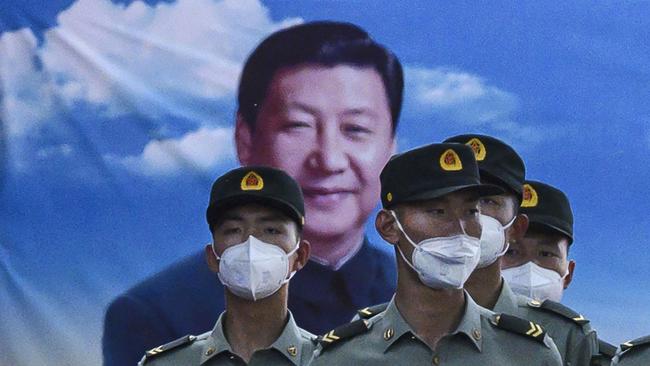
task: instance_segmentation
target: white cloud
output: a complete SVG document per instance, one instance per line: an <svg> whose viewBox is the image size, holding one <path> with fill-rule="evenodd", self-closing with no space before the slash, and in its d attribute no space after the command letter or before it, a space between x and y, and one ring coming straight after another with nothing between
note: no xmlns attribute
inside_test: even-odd
<svg viewBox="0 0 650 366"><path fill-rule="evenodd" d="M208 128L204 127L188 133L177 139L155 140L148 143L141 154L137 156L128 156L117 160L129 170L135 173L148 176L166 176L175 175L187 170L196 170L207 172L213 169L220 164L234 161L235 156L234 149L232 128Z"/></svg>
<svg viewBox="0 0 650 366"><path fill-rule="evenodd" d="M37 40L30 30L22 29L14 32L6 32L0 35L0 96L0 119L4 122L9 137L21 136L25 134L54 113L55 107L54 88L47 75L38 71L37 64L39 60L36 52Z"/></svg>
<svg viewBox="0 0 650 366"><path fill-rule="evenodd" d="M470 125L479 126L492 122L510 118L512 113L518 109L518 99L515 95L488 84L479 76L468 73L447 68L432 68L408 67L405 72L406 76L406 87L411 99L410 101L418 112L425 112L442 114L456 121Z"/></svg>
<svg viewBox="0 0 650 366"><path fill-rule="evenodd" d="M40 148L36 153L37 157L41 159L46 159L52 156L58 156L69 157L74 153L74 148L69 144L62 144L58 145L51 146Z"/></svg>
<svg viewBox="0 0 650 366"><path fill-rule="evenodd" d="M43 45L38 46L32 32L26 29L4 33L0 39L0 77L4 94L1 107L3 116L7 121L10 135L21 136L40 124L55 119L53 113L58 109L70 114L68 109L79 101L99 106L107 118L115 117L128 112L152 119L167 114L198 121L209 120L208 112L197 106L197 101L234 96L242 63L250 51L264 36L275 30L301 21L297 18L274 22L266 8L257 0L182 0L150 6L138 0L127 6L104 0L79 0L60 14L57 20L58 25L45 33Z"/></svg>

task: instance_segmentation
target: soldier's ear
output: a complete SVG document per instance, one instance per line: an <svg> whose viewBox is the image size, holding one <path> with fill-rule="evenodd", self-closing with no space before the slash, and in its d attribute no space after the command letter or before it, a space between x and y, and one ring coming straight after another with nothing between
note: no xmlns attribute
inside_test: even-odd
<svg viewBox="0 0 650 366"><path fill-rule="evenodd" d="M252 147L253 131L251 126L243 117L240 113L237 113L236 119L235 134L235 140L236 148L238 159L241 165L251 165L251 158L253 155Z"/></svg>
<svg viewBox="0 0 650 366"><path fill-rule="evenodd" d="M383 209L378 212L376 217L375 224L376 229L382 238L389 243L394 245L399 242L400 234L394 217L387 209Z"/></svg>
<svg viewBox="0 0 650 366"><path fill-rule="evenodd" d="M215 273L219 272L219 260L217 259L212 247L212 243L207 243L204 250L207 264L211 271Z"/></svg>
<svg viewBox="0 0 650 366"><path fill-rule="evenodd" d="M302 239L300 243L299 247L296 252L296 259L293 266L293 271L298 271L304 267L307 263L309 259L311 251L311 246L309 241Z"/></svg>
<svg viewBox="0 0 650 366"><path fill-rule="evenodd" d="M525 235L529 226L529 220L526 214L518 214L510 229L510 234L508 239L518 241L524 238Z"/></svg>
<svg viewBox="0 0 650 366"><path fill-rule="evenodd" d="M568 271L567 275L564 279L563 288L567 289L572 281L573 276L575 268L575 261L571 260L570 260L568 264Z"/></svg>

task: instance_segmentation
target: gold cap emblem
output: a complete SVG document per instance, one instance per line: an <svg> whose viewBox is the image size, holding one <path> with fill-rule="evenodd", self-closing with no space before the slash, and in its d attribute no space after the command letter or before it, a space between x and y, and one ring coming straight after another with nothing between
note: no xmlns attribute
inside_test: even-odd
<svg viewBox="0 0 650 366"><path fill-rule="evenodd" d="M452 149L447 149L440 157L439 162L442 169L446 171L457 171L462 170L462 163L457 153Z"/></svg>
<svg viewBox="0 0 650 366"><path fill-rule="evenodd" d="M386 196L386 200L389 202L391 202L393 200L393 196L391 192L388 192Z"/></svg>
<svg viewBox="0 0 650 366"><path fill-rule="evenodd" d="M538 205L539 198L537 193L535 189L529 184L524 184L523 191L523 195L521 207L527 208L530 207L534 207Z"/></svg>
<svg viewBox="0 0 650 366"><path fill-rule="evenodd" d="M484 144L477 138L472 138L465 144L471 147L474 152L475 157L477 161L482 161L485 159L486 155L486 150Z"/></svg>
<svg viewBox="0 0 650 366"><path fill-rule="evenodd" d="M241 186L241 190L245 191L252 190L260 190L263 188L264 184L262 177L255 172L251 171L242 178L240 186Z"/></svg>

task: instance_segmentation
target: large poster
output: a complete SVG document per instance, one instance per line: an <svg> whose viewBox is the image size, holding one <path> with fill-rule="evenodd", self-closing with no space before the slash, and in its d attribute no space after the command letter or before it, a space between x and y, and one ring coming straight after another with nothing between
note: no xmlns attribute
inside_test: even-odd
<svg viewBox="0 0 650 366"><path fill-rule="evenodd" d="M303 1L129 0L5 0L0 3L0 365L101 365L103 321L107 306L117 295L211 241L204 214L212 181L223 172L239 164L233 140L237 87L242 65L253 48L270 32L306 21L329 19L357 23L398 56L405 68L405 99L397 135L397 151L471 132L490 134L510 143L525 159L528 178L549 182L565 190L574 208L576 238L569 255L577 264L573 282L565 292L564 302L589 318L601 337L615 344L650 333L649 296L650 199L646 189L650 174L650 47L648 37L650 4L577 2L552 6L534 2L475 4L450 2ZM392 255L392 249L381 241L370 219L366 232L374 246Z"/></svg>

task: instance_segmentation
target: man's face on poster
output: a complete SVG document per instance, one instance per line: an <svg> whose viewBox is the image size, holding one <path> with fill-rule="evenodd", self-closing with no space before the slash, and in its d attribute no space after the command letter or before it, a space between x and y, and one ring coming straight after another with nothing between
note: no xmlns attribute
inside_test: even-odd
<svg viewBox="0 0 650 366"><path fill-rule="evenodd" d="M283 169L299 182L305 197L306 219L305 235L320 237L334 237L362 227L377 203L380 193L379 174L394 151L394 141L389 103L381 76L373 68L342 65L330 67L308 64L281 69L276 73L260 107L254 129L238 116L236 136L237 149L240 162L245 165L266 165Z"/></svg>

